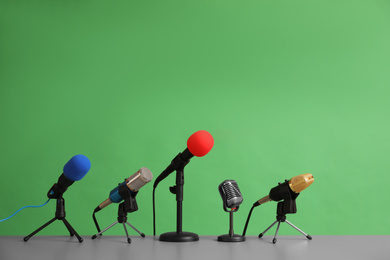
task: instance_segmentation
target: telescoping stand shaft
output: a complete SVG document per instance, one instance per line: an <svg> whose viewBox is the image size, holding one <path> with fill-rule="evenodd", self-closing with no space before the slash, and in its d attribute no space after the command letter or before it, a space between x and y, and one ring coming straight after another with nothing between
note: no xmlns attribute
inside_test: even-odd
<svg viewBox="0 0 390 260"><path fill-rule="evenodd" d="M183 242L198 241L200 237L196 234L191 232L182 232L182 214L183 208L182 204L183 200L183 194L184 176L183 168L176 171L176 186L170 187L170 191L174 194L176 194L177 208L177 214L176 232L169 232L161 234L159 238L160 241L173 242Z"/></svg>

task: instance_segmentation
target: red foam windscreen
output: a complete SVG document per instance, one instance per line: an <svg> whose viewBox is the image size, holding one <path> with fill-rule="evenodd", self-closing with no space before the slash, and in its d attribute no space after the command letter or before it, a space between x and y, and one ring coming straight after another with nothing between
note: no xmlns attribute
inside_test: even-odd
<svg viewBox="0 0 390 260"><path fill-rule="evenodd" d="M199 130L191 135L188 139L187 143L187 147L188 149L194 156L201 157L207 154L212 148L214 144L214 140L211 134L208 132L204 130Z"/></svg>

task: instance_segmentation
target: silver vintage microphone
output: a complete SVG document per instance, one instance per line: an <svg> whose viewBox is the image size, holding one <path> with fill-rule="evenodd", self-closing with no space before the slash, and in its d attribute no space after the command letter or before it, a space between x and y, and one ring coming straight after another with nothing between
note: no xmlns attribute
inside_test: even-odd
<svg viewBox="0 0 390 260"><path fill-rule="evenodd" d="M241 193L235 180L225 180L225 181L221 183L218 187L221 197L223 201L223 207L226 212L229 212L228 208L232 209L237 212L239 205L243 202L243 198Z"/></svg>
<svg viewBox="0 0 390 260"><path fill-rule="evenodd" d="M218 241L223 242L240 242L245 241L245 237L234 233L233 228L233 212L236 212L238 210L239 206L243 201L243 198L241 193L235 180L224 180L218 187L219 192L223 201L223 207L224 211L229 212L230 218L230 225L229 234L221 235L218 237Z"/></svg>

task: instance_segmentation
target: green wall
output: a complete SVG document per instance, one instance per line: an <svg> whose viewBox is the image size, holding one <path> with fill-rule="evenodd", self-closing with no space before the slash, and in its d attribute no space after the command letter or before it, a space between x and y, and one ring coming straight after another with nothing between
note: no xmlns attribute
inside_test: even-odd
<svg viewBox="0 0 390 260"><path fill-rule="evenodd" d="M235 216L235 231L241 234L248 211L253 202L267 194L278 182L302 173L312 173L316 181L297 199L298 213L287 218L311 235L390 235L388 196L389 171L390 53L390 1L368 0L161 0L70 1L0 1L0 6L0 172L1 218L5 218L24 205L36 205L44 202L48 190L62 172L63 165L75 154L84 154L90 158L93 167L84 179L71 186L65 194L68 220L82 236L92 235L96 232L91 216L93 210L118 183L142 167L149 167L156 177L185 146L187 138L195 131L205 128L214 136L215 144L211 152L203 158L194 158L186 168L184 202L184 230L206 235L220 235L228 232L228 214L224 212L217 185L226 179L236 179L245 200ZM9 220L0 223L0 235L26 235L54 216L55 202L39 209L25 209ZM175 183L173 173L156 189L158 234L175 229L175 198L167 189ZM152 185L148 184L137 194L139 210L129 215L129 221L148 235L152 235ZM275 219L276 202L270 202L254 210L248 231L248 235L257 235ZM102 228L116 220L117 205L112 205L97 214ZM57 223L42 231L40 235L68 235L63 224ZM293 228L281 226L280 235L299 235ZM121 226L109 230L108 235L124 235Z"/></svg>

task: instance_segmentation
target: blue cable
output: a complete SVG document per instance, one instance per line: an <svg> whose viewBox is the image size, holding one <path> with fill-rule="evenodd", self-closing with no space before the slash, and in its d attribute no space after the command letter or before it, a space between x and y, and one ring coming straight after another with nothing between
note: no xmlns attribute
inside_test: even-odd
<svg viewBox="0 0 390 260"><path fill-rule="evenodd" d="M10 216L4 219L0 220L0 222L2 222L9 219L14 216L14 215L20 211L25 208L31 207L36 208L41 207L45 205L49 202L50 199L48 199L44 204L36 206L33 205L25 206L19 209L14 213Z"/></svg>

